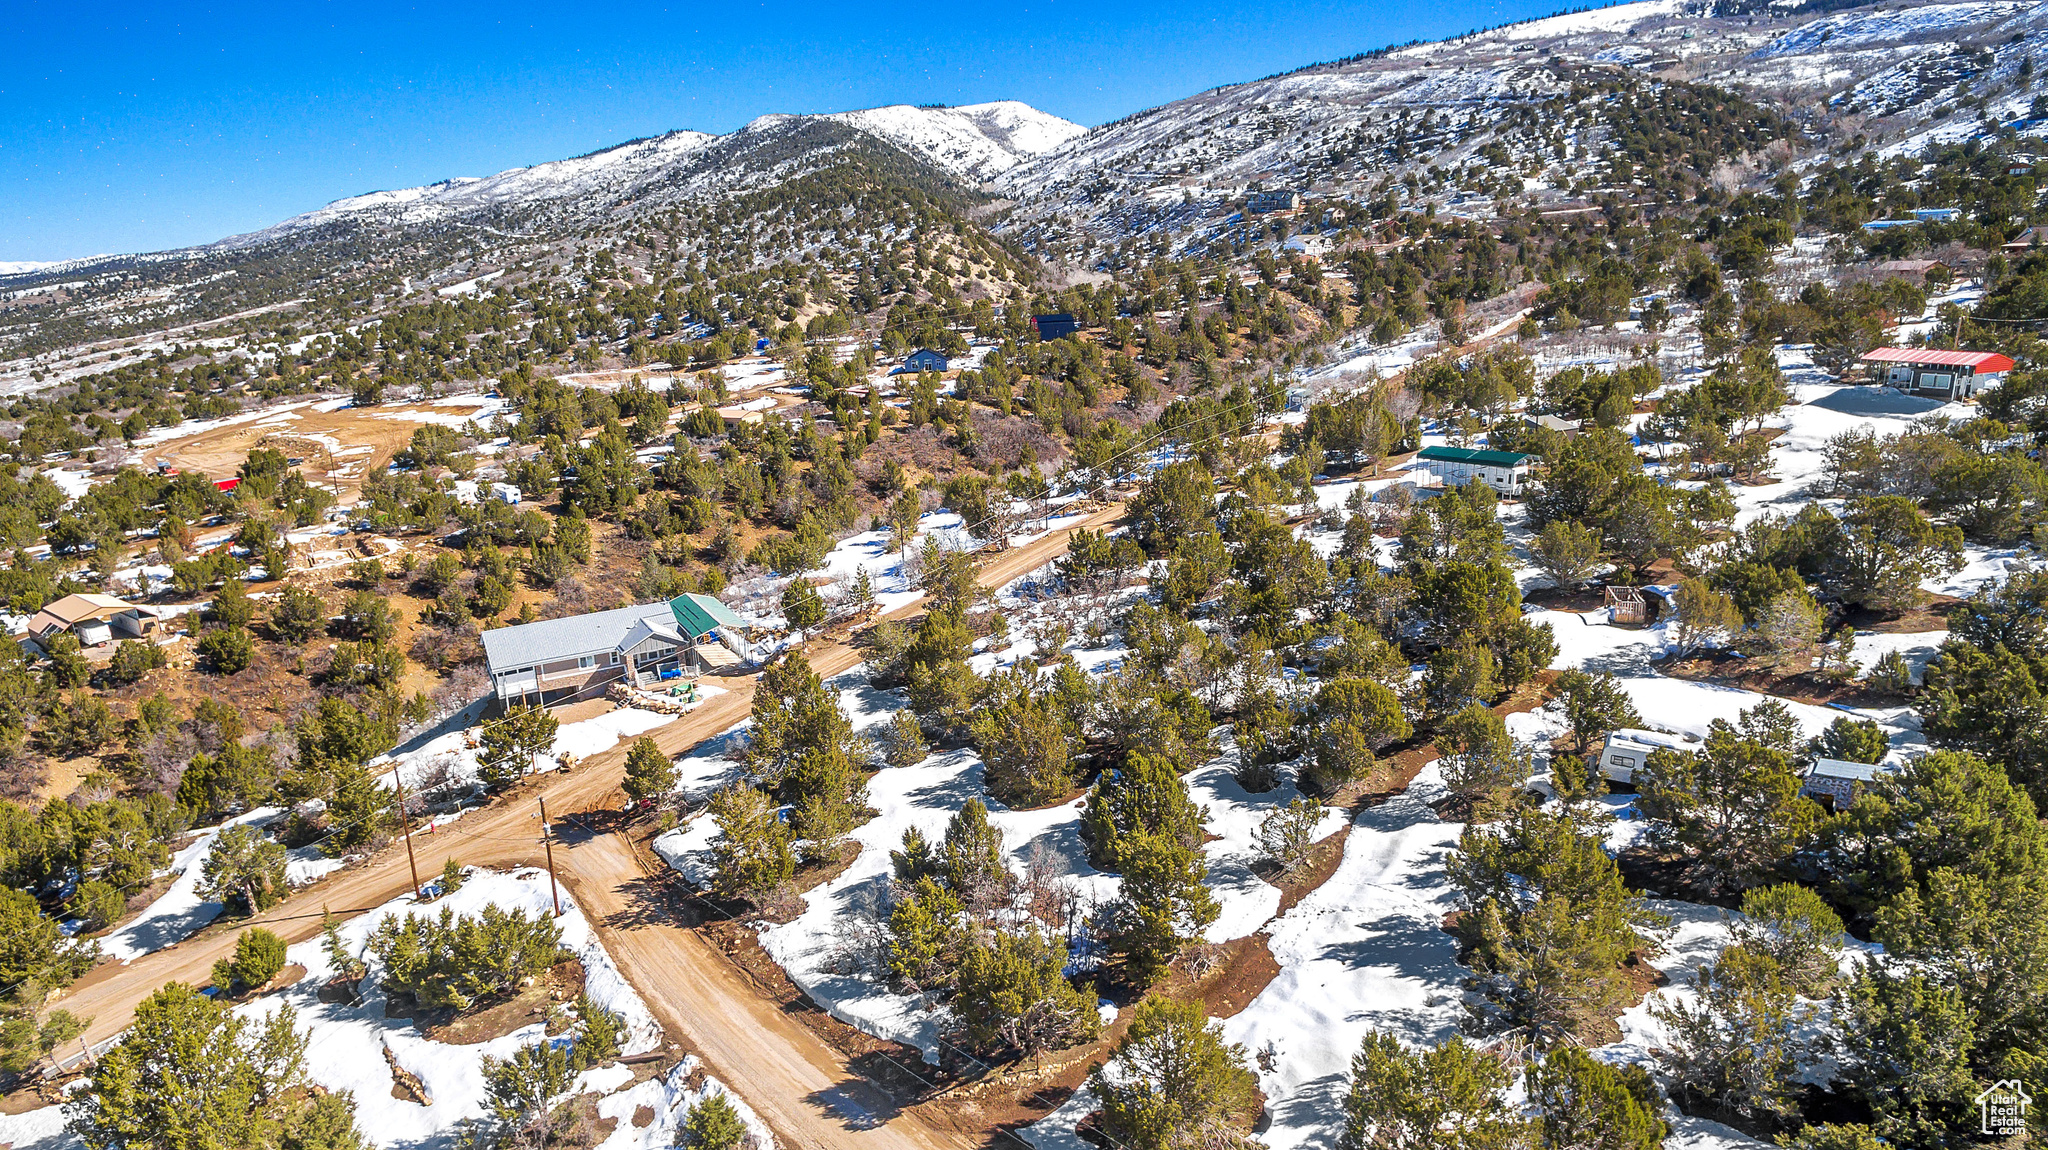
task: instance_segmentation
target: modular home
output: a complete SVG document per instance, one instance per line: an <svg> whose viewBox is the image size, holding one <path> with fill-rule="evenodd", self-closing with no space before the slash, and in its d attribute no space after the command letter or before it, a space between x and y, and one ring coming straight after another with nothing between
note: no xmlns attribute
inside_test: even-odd
<svg viewBox="0 0 2048 1150"><path fill-rule="evenodd" d="M1446 486L1461 486L1476 477L1501 494L1519 496L1524 491L1530 470L1532 456L1522 453L1453 447L1429 446L1418 452L1414 458L1419 466L1440 478Z"/></svg>
<svg viewBox="0 0 2048 1150"><path fill-rule="evenodd" d="M1997 353L1926 348L1880 347L1865 353L1860 360L1876 369L1879 382L1912 394L1954 400L1972 398L1981 391L1998 384L2015 365L2011 358Z"/></svg>

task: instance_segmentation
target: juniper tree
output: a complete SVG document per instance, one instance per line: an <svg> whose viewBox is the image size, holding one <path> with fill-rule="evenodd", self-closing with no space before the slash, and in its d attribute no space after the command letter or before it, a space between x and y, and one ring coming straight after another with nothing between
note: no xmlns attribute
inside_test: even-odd
<svg viewBox="0 0 2048 1150"><path fill-rule="evenodd" d="M536 759L552 750L559 726L557 718L544 708L515 703L502 717L485 724L480 739L479 776L488 787L501 788L515 784L532 770Z"/></svg>
<svg viewBox="0 0 2048 1150"><path fill-rule="evenodd" d="M201 878L196 892L202 897L223 903L241 915L253 915L280 902L287 891L285 846L266 837L260 829L245 824L229 827L219 832L201 866Z"/></svg>
<svg viewBox="0 0 2048 1150"><path fill-rule="evenodd" d="M1798 1035L1812 1012L1800 1003L1776 960L1766 953L1735 944L1694 974L1692 999L1653 1001L1650 1012L1669 1034L1657 1055L1678 1095L1724 1107L1756 1122L1785 1121L1796 1113L1794 1078L1807 1054Z"/></svg>
<svg viewBox="0 0 2048 1150"><path fill-rule="evenodd" d="M361 1150L367 1142L353 1125L353 1097L346 1091L319 1094L306 1089L305 1036L298 1031L296 1011L285 1005L261 1021L244 1018L182 983L172 982L142 1002L122 1040L96 1060L84 1085L65 1107L68 1127L89 1150L178 1150L198 1146L299 1147L305 1150Z"/></svg>
<svg viewBox="0 0 2048 1150"><path fill-rule="evenodd" d="M796 868L790 833L760 790L735 782L714 793L708 803L708 814L715 822L720 835L713 845L713 891L722 897L757 901L790 880Z"/></svg>
<svg viewBox="0 0 2048 1150"><path fill-rule="evenodd" d="M1130 1026L1109 1059L1090 1076L1089 1087L1101 1103L1101 1129L1115 1144L1133 1150L1185 1150L1242 1146L1250 1141L1246 1134L1258 1111L1256 1077L1245 1065L1244 1047L1223 1042L1220 1024L1210 1021L1201 1004L1153 996L1139 1003Z"/></svg>
<svg viewBox="0 0 2048 1150"><path fill-rule="evenodd" d="M1537 1124L1538 1142L1546 1150L1658 1150L1670 1128L1659 1116L1661 1105L1657 1088L1643 1065L1616 1066L1598 1059L1580 1047L1567 1045L1556 1048L1529 1068L1526 1081L1528 1097L1540 1114Z"/></svg>
<svg viewBox="0 0 2048 1150"><path fill-rule="evenodd" d="M673 764L651 736L641 736L632 744L627 757L623 789L630 798L640 801L664 795L675 786L675 775Z"/></svg>
<svg viewBox="0 0 2048 1150"><path fill-rule="evenodd" d="M707 1094L688 1108L683 1122L681 1144L691 1150L739 1150L748 1136L748 1131L736 1108L723 1091Z"/></svg>
<svg viewBox="0 0 2048 1150"><path fill-rule="evenodd" d="M1369 1032L1351 1062L1351 1086L1344 1105L1345 1119L1338 1150L1518 1150L1526 1144L1530 1126L1503 1098L1511 1076L1501 1061L1457 1036L1435 1047L1411 1052L1394 1036L1377 1030Z"/></svg>
<svg viewBox="0 0 2048 1150"><path fill-rule="evenodd" d="M1757 738L1745 737L1725 721L1716 719L1700 752L1657 749L1635 774L1639 807L1654 821L1655 840L1688 856L1692 880L1705 888L1743 888L1768 875L1808 841L1820 822L1820 808L1800 794L1801 783L1788 755Z"/></svg>
<svg viewBox="0 0 2048 1150"><path fill-rule="evenodd" d="M1643 940L1642 932L1665 921L1626 888L1598 833L1581 830L1570 814L1520 809L1495 826L1468 826L1445 865L1461 896L1462 912L1456 932L1467 943L1482 999L1480 1021L1493 1030L1522 1028L1538 1046L1551 1046L1604 1023L1635 997L1622 966Z"/></svg>
<svg viewBox="0 0 2048 1150"><path fill-rule="evenodd" d="M1531 752L1508 733L1504 719L1490 708L1475 702L1446 719L1435 741L1442 753L1438 764L1446 785L1452 792L1476 804L1495 798L1527 781L1531 772Z"/></svg>
<svg viewBox="0 0 2048 1150"><path fill-rule="evenodd" d="M1101 1026L1093 996L1077 990L1063 975L1066 954L1032 927L1019 931L997 931L987 943L970 947L959 966L959 995L954 1008L965 1025L969 1045L987 1051L1007 1048L1024 1057L1092 1040Z"/></svg>

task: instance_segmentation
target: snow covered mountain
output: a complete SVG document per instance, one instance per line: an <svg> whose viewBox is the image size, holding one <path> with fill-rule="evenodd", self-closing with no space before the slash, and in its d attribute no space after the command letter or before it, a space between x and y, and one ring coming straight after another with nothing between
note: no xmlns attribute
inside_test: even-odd
<svg viewBox="0 0 2048 1150"><path fill-rule="evenodd" d="M222 240L213 247L238 249L336 225L400 228L458 220L516 222L534 212L557 217L563 208L585 213L635 202L655 193L691 195L758 186L764 171L785 174L802 149L791 145L817 124L837 125L905 149L964 183L977 184L1084 133L1082 127L1019 102L1005 101L953 108L897 106L818 116L767 115L726 136L684 130L622 144L575 158L512 169L483 178L457 178L421 187L375 192L343 199L255 232ZM806 146L843 147L844 138L820 138L812 132Z"/></svg>
<svg viewBox="0 0 2048 1150"><path fill-rule="evenodd" d="M995 185L1021 203L1010 227L1027 231L1049 215L1074 216L1098 236L1133 235L1199 218L1253 182L1352 197L1411 174L1481 164L1497 172L1504 159L1565 184L1601 178L1597 157L1614 133L1558 127L1561 112L1598 113L1616 87L1647 94L1684 82L1733 91L1793 117L1809 136L1861 134L1898 152L1980 131L1983 121L2028 118L2036 89L2028 59L2048 24L2048 4L2019 0L1886 4L1844 9L1839 4L1724 0L1647 0L1534 20L1439 42L1403 46L1198 94L1098 128L996 177ZM1543 135L1564 136L1545 151L1530 145ZM1504 129L1520 124L1523 139L1510 139Z"/></svg>

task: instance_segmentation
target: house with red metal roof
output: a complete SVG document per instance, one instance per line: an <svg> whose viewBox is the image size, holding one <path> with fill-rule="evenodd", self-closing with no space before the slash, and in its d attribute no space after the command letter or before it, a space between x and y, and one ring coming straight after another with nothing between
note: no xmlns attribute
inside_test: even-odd
<svg viewBox="0 0 2048 1150"><path fill-rule="evenodd" d="M1956 400L1971 398L1980 392L2003 381L2005 373L2015 367L2013 359L2001 354L1974 351L1900 347L1880 347L1865 353L1860 360L1877 370L1877 381L1911 394Z"/></svg>

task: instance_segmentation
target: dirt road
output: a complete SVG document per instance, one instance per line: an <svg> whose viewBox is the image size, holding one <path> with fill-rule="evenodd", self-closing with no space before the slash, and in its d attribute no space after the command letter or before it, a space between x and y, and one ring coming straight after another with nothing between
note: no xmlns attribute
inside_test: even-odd
<svg viewBox="0 0 2048 1150"><path fill-rule="evenodd" d="M841 1147L865 1150L938 1150L969 1145L972 1140L933 1129L913 1114L899 1113L828 1045L750 984L725 956L696 933L675 925L666 884L645 874L630 845L617 835L584 833L563 824L555 853L558 871L620 967L674 1040L699 1054L712 1074L735 1087L788 1147ZM359 868L341 871L233 930L215 930L125 964L103 964L64 992L55 1004L93 1021L85 1040L94 1043L129 1026L136 1003L169 981L203 984L215 961L230 954L241 927L262 924L292 943L316 936L324 909L344 918L371 910L411 889L405 851L394 847ZM544 863L536 798L545 797L555 820L576 812L618 809L627 744L623 742L563 775L545 776L415 843L423 873L437 871L442 859L498 868ZM743 721L751 711L754 678L722 679L725 690L682 718L652 732L661 748L673 757ZM992 558L980 570L984 586L999 587L1062 555L1071 530L1108 524L1122 512L1114 505L1077 525ZM813 667L828 677L856 666L860 655L845 642L821 642L809 652ZM889 613L900 618L920 610L914 602Z"/></svg>

